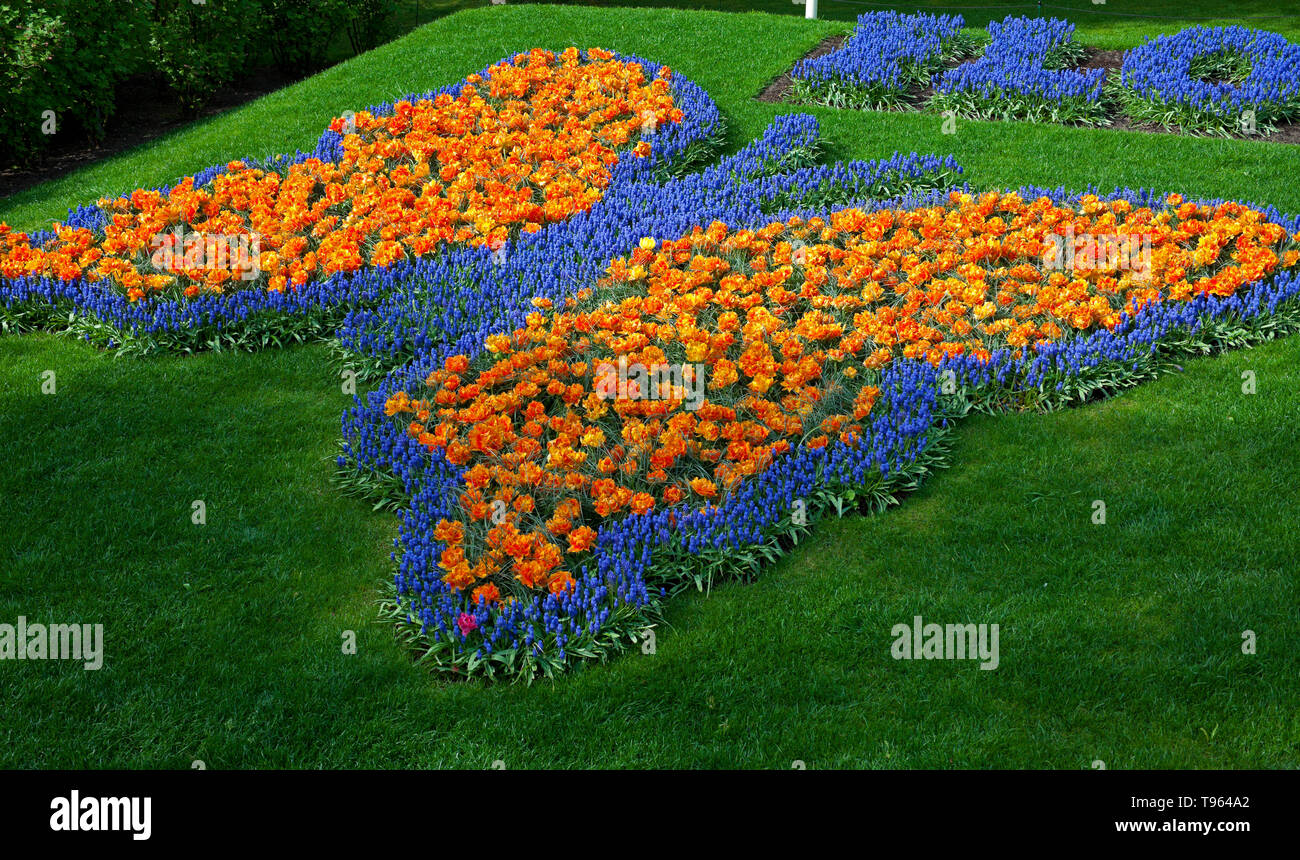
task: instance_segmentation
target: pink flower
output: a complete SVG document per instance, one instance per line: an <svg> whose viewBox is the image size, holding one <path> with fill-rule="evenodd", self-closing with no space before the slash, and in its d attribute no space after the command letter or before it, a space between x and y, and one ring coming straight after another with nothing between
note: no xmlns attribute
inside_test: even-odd
<svg viewBox="0 0 1300 860"><path fill-rule="evenodd" d="M479 626L475 617L471 614L462 612L459 616L456 623L463 637L467 636Z"/></svg>

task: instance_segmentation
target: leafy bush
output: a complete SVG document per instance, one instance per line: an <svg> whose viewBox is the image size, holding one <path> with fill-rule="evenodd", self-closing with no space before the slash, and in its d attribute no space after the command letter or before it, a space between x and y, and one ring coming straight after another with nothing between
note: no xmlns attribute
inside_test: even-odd
<svg viewBox="0 0 1300 860"><path fill-rule="evenodd" d="M44 0L39 6L31 0L0 6L0 76L6 95L0 106L0 162L10 166L28 161L46 144L51 127L57 133L70 126L97 140L102 137L105 123L113 112L117 84L140 68L148 19L143 9L129 0L100 0L94 4L68 0ZM46 111L54 111L53 126Z"/></svg>
<svg viewBox="0 0 1300 860"><path fill-rule="evenodd" d="M9 96L0 102L0 145L4 163L8 165L29 157L40 146L42 111L52 108L45 90L39 86L55 54L63 50L67 35L62 21L39 12L28 16L8 6L0 6L0 83Z"/></svg>
<svg viewBox="0 0 1300 860"><path fill-rule="evenodd" d="M326 53L334 36L347 27L355 15L350 0L264 0L267 23L265 30L273 60L280 69L287 72L311 71L324 65ZM368 6L373 4L363 2L355 5Z"/></svg>
<svg viewBox="0 0 1300 860"><path fill-rule="evenodd" d="M153 64L176 94L183 110L191 116L202 107L216 88L228 83L246 69L252 36L263 22L262 3L257 0L220 0L199 4L186 0L158 0L150 40Z"/></svg>
<svg viewBox="0 0 1300 860"><path fill-rule="evenodd" d="M132 0L13 0L0 4L0 82L7 97L0 101L0 166L28 164L48 144L50 124L46 111L54 111L53 128L75 130L94 140L102 139L106 122L114 111L118 84L153 68L174 92L184 112L194 116L218 88L269 62L290 73L310 72L324 65L333 41L343 33L356 54L371 49L386 39L395 3L391 0L159 0L147 4Z"/></svg>
<svg viewBox="0 0 1300 860"><path fill-rule="evenodd" d="M390 31L390 19L395 8L395 0L355 0L349 7L349 17L346 24L348 37L352 50L357 54L370 50L383 42Z"/></svg>

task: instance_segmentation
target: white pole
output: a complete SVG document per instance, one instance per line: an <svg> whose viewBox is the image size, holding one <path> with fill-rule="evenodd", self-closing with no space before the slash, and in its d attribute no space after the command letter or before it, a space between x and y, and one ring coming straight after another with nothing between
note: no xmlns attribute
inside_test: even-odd
<svg viewBox="0 0 1300 860"><path fill-rule="evenodd" d="M813 20L817 19L818 4L818 0L805 0L805 15L806 19Z"/></svg>

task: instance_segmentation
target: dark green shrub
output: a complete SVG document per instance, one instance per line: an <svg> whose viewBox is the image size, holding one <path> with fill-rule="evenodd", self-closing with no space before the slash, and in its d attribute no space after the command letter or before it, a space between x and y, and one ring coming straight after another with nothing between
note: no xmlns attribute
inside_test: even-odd
<svg viewBox="0 0 1300 860"><path fill-rule="evenodd" d="M0 102L0 161L12 165L28 162L48 144L51 127L57 134L75 130L94 140L102 138L105 123L113 112L117 84L142 68L148 10L132 0L40 0L21 0L0 5L0 80L5 96Z"/></svg>
<svg viewBox="0 0 1300 860"><path fill-rule="evenodd" d="M5 167L28 161L43 144L42 124L47 120L41 115L47 110L58 110L43 82L55 56L63 52L68 37L62 21L42 13L26 15L9 6L0 6L0 85L7 95L0 103L0 151Z"/></svg>
<svg viewBox="0 0 1300 860"><path fill-rule="evenodd" d="M349 42L354 53L359 54L369 50L384 42L392 27L391 18L395 11L395 0L355 0L349 7L350 14L346 25Z"/></svg>
<svg viewBox="0 0 1300 860"><path fill-rule="evenodd" d="M113 113L118 85L129 77L153 70L169 85L186 115L195 115L219 88L271 61L290 74L307 74L325 65L331 46L345 36L356 54L374 47L386 38L396 3L392 0L0 0L0 85L5 95L0 101L0 167L28 164L53 138L49 131L79 133L92 140L102 139L106 122Z"/></svg>
<svg viewBox="0 0 1300 860"><path fill-rule="evenodd" d="M230 82L246 71L253 35L261 30L264 20L263 4L257 0L208 0L202 4L189 0L156 0L150 45L154 65L176 94L183 110L192 116L207 102L214 90Z"/></svg>
<svg viewBox="0 0 1300 860"><path fill-rule="evenodd" d="M290 73L310 72L324 65L327 52L334 37L346 29L353 14L350 7L355 4L346 0L263 0L268 20L265 30L274 62L283 71Z"/></svg>

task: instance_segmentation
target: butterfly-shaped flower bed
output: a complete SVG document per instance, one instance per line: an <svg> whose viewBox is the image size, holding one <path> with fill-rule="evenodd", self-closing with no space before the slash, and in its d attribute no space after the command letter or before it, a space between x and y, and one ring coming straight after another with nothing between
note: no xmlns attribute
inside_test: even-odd
<svg viewBox="0 0 1300 860"><path fill-rule="evenodd" d="M535 678L636 646L679 588L754 574L826 512L884 508L940 462L949 422L971 408L1054 407L1138 382L1160 370L1168 356L1242 344L1300 330L1300 219L1241 204L1126 191L1104 196L1045 189L972 194L952 157L900 153L878 160L816 165L820 134L813 116L779 115L759 139L697 171L722 129L718 110L698 86L651 63L598 50L523 53L449 88L336 120L311 154L210 168L169 188L137 192L75 211L51 232L1 238L0 324L65 329L119 349L200 349L333 333L348 362L372 373L377 384L343 415L338 482L399 512L395 576L383 611L423 664L450 675ZM176 227L202 235L267 235L251 279L209 260L210 244L188 249Z"/></svg>

